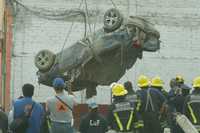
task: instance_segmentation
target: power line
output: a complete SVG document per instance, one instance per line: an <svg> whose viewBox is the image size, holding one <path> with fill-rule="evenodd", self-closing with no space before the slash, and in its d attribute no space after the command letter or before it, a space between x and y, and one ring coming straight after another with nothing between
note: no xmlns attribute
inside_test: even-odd
<svg viewBox="0 0 200 133"><path fill-rule="evenodd" d="M67 10L61 11L54 11L53 13L53 11L40 8L37 8L37 10L34 10L30 8L16 0L12 0L12 2L15 2L17 6L18 5L22 7L27 11L39 17L50 20L62 20L69 19L69 17L73 17L79 15L85 14L83 10L82 12L80 9Z"/></svg>

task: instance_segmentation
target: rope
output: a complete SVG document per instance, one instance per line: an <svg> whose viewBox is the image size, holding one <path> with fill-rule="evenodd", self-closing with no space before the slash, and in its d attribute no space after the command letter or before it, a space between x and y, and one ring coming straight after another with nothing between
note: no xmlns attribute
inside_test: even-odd
<svg viewBox="0 0 200 133"><path fill-rule="evenodd" d="M138 0L135 0L136 4L135 5L135 16L137 16L138 8Z"/></svg>
<svg viewBox="0 0 200 133"><path fill-rule="evenodd" d="M130 11L130 2L131 1L127 0L127 19L129 17Z"/></svg>
<svg viewBox="0 0 200 133"><path fill-rule="evenodd" d="M113 0L110 0L112 4L114 7L115 8L117 9L117 7Z"/></svg>
<svg viewBox="0 0 200 133"><path fill-rule="evenodd" d="M86 19L89 27L90 33L92 33L91 24L90 26L89 19L89 15L87 3L87 0L84 0L85 5Z"/></svg>
<svg viewBox="0 0 200 133"><path fill-rule="evenodd" d="M23 56L21 56L21 60L20 60L20 68L21 68L21 72L20 72L20 79L21 79L21 82L20 82L21 83L21 87L23 85L23 74L25 74L23 73L24 70L23 69L24 69L24 65L23 64L24 59ZM21 53L23 53L24 52L24 45L25 45L25 35L26 35L26 23L23 21L23 40L22 40L22 50ZM23 20L23 18L20 19ZM22 16L23 17L23 16Z"/></svg>
<svg viewBox="0 0 200 133"><path fill-rule="evenodd" d="M96 30L96 26L98 19L97 21L98 15L95 16L94 25L94 30L93 28L94 31L94 35ZM97 5L99 5L99 3L96 3L95 7L96 7L96 10L100 10L99 9ZM100 1L96 1L98 2Z"/></svg>
<svg viewBox="0 0 200 133"><path fill-rule="evenodd" d="M69 38L71 31L72 33L73 24L74 26L74 21L72 21L70 28L68 31L68 32L65 38L64 43L61 50L61 58L60 56L61 60L63 56L63 51L67 42L68 42L68 38ZM83 1L84 0L81 0L81 1L78 8L81 8ZM85 32L84 36L86 36L86 26L85 28ZM60 63L59 62L59 64L60 64Z"/></svg>

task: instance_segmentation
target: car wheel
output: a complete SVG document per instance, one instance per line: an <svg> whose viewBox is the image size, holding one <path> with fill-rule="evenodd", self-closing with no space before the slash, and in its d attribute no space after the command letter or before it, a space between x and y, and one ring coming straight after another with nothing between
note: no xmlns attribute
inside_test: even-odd
<svg viewBox="0 0 200 133"><path fill-rule="evenodd" d="M120 13L117 9L111 8L113 9L110 9L107 11L106 12L104 15L104 30L108 32L111 32L117 29L121 26L123 19L122 15Z"/></svg>
<svg viewBox="0 0 200 133"><path fill-rule="evenodd" d="M33 62L35 62L35 66L41 71L48 71L52 66L54 64L55 58L56 57L54 53L48 50L41 50L43 51L39 51L35 57L35 61Z"/></svg>

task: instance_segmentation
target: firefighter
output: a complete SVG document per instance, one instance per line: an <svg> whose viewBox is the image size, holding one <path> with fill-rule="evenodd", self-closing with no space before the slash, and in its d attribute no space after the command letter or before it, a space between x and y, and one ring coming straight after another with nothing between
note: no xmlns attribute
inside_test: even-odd
<svg viewBox="0 0 200 133"><path fill-rule="evenodd" d="M128 133L128 132L132 133L137 127L138 129L143 127L143 125L142 121L138 122L137 120L138 116L137 117L136 108L133 103L132 105L131 102L126 99L127 90L125 89L123 85L119 84L116 84L112 86L112 93L114 100L112 104L110 106L107 118L109 127L119 133L121 132L125 132Z"/></svg>
<svg viewBox="0 0 200 133"><path fill-rule="evenodd" d="M170 96L168 100L168 103L170 107L170 110L172 118L171 128L173 133L183 133L183 131L180 127L175 121L175 119L173 119L173 114L176 113L181 113L182 115L183 111L183 108L184 102L186 98L186 97L189 93L190 89L187 85L184 84L184 79L181 75L177 75L175 79L174 80L174 84L173 95L168 94L170 95Z"/></svg>
<svg viewBox="0 0 200 133"><path fill-rule="evenodd" d="M175 96L177 92L177 83L175 78L172 78L170 81L169 86L170 84L170 90L168 94L168 99Z"/></svg>
<svg viewBox="0 0 200 133"><path fill-rule="evenodd" d="M88 105L89 109L89 113L88 113L82 118L80 123L79 128L80 133L106 133L108 129L107 128L107 122L104 118L98 111L98 105L94 102L93 102Z"/></svg>
<svg viewBox="0 0 200 133"><path fill-rule="evenodd" d="M184 83L184 79L181 75L177 75L176 78L176 80L178 88L182 89L181 90L182 95L186 97L188 94L189 96L189 93L191 89L191 88Z"/></svg>
<svg viewBox="0 0 200 133"><path fill-rule="evenodd" d="M137 94L136 93L133 89L132 84L130 81L128 81L124 83L124 86L125 88L128 92L126 96L126 98L135 108L136 106L136 112L135 112L137 117L137 121L135 121L134 126L135 124L134 128L135 126L135 130L137 130L137 132L143 132L143 128L142 128L143 126L143 119L142 121L140 106L141 108L141 101ZM141 125L142 127L140 127Z"/></svg>
<svg viewBox="0 0 200 133"><path fill-rule="evenodd" d="M149 78L144 75L140 75L138 79L138 87L142 88L141 89L138 93L140 97L142 103L141 107L144 123L144 127L145 133L161 133L162 131L162 130L159 119L160 113L161 108L162 110L163 104L164 104L166 100L162 93L156 89L149 87L150 80L149 79Z"/></svg>
<svg viewBox="0 0 200 133"><path fill-rule="evenodd" d="M136 98L137 100L137 96L134 90L133 91L132 83L129 81L128 81L124 83L124 86L127 91L126 99L132 101L133 99L133 102Z"/></svg>
<svg viewBox="0 0 200 133"><path fill-rule="evenodd" d="M167 100L168 94L164 89L163 87L164 85L164 84L163 80L158 76L154 76L156 77L152 78L151 83L151 87L156 89L162 93L165 97ZM169 128L170 118L167 116L169 116L168 113L168 107L166 103L165 106L163 104L163 109L161 110L162 112L162 116L161 114L159 119L161 124L161 125L163 132L165 128Z"/></svg>
<svg viewBox="0 0 200 133"><path fill-rule="evenodd" d="M183 109L183 105L186 97L189 95L191 88L189 87L185 84L184 85L184 80L182 76L178 75L177 74L176 78L171 80L170 82L171 90L170 89L168 100L169 100L168 104L169 103L173 111L173 112L177 112L182 113Z"/></svg>
<svg viewBox="0 0 200 133"><path fill-rule="evenodd" d="M184 80L182 76L178 75L177 75L175 79L174 88L176 88L172 90L174 90L173 95L172 94L168 94L170 95L169 99L169 103L174 112L177 112L182 113L183 109L183 106L185 99L189 94L191 88L189 87L185 84L184 85Z"/></svg>
<svg viewBox="0 0 200 133"><path fill-rule="evenodd" d="M176 79L175 77L177 83L180 84L184 84L184 80L183 76L179 75L176 75Z"/></svg>
<svg viewBox="0 0 200 133"><path fill-rule="evenodd" d="M7 133L8 127L8 118L6 113L4 112L2 107L1 106L0 104L0 133Z"/></svg>
<svg viewBox="0 0 200 133"><path fill-rule="evenodd" d="M199 76L197 77L193 80L193 85L192 85L194 89L191 95L187 96L187 97L184 104L183 111L183 112L188 118L200 133L200 76Z"/></svg>
<svg viewBox="0 0 200 133"><path fill-rule="evenodd" d="M179 95L187 96L189 93L191 89L191 88L187 86L184 82L184 80L183 76L179 75L176 75L176 77L172 79L171 78L170 84L171 90L169 91L168 98L169 98Z"/></svg>
<svg viewBox="0 0 200 133"><path fill-rule="evenodd" d="M167 99L168 95L167 91L165 91L164 87L163 89L164 84L163 80L158 76L154 76L156 77L152 78L151 83L151 87L152 87L159 90Z"/></svg>

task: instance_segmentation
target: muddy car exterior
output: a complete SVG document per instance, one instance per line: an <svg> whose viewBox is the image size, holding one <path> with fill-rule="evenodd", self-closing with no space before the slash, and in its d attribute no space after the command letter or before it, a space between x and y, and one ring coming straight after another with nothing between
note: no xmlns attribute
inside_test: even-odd
<svg viewBox="0 0 200 133"><path fill-rule="evenodd" d="M160 35L158 31L148 22L142 18L136 17L131 16L123 22L123 17L118 11L114 9L110 9L105 13L104 18L104 27L98 30L93 34L82 39L78 41L70 47L65 49L60 52L56 54L48 50L43 50L38 53L35 58L35 64L38 69L38 81L45 85L52 86L52 80L56 77L61 76L67 81L71 81L73 85L73 91L81 90L86 88L88 93L92 94L92 95L96 93L96 87L99 85L109 85L113 82L117 81L125 74L126 70L132 68L138 58L142 59L142 55L143 51L155 52L160 49L160 43L159 39Z"/></svg>

